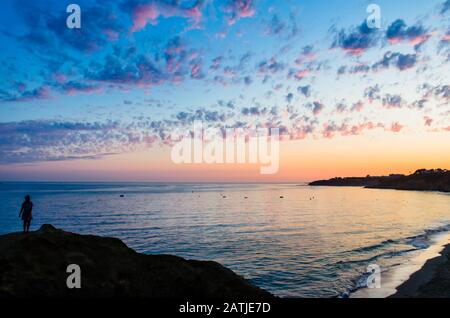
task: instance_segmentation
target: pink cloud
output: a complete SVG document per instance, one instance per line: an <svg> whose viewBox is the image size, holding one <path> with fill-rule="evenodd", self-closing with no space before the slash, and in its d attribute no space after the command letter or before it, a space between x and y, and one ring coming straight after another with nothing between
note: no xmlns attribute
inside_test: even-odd
<svg viewBox="0 0 450 318"><path fill-rule="evenodd" d="M300 70L296 72L295 77L296 79L300 80L307 76L309 74L309 70Z"/></svg>
<svg viewBox="0 0 450 318"><path fill-rule="evenodd" d="M194 50L190 52L188 58L189 62L190 61L197 59L200 55L201 54L197 51Z"/></svg>
<svg viewBox="0 0 450 318"><path fill-rule="evenodd" d="M362 134L365 130L372 130L378 128L382 128L385 126L384 125L380 123L376 124L370 121L368 122L367 122L356 125L349 127L347 125L343 125L343 129L341 129L341 135L346 136L354 135L358 135Z"/></svg>
<svg viewBox="0 0 450 318"><path fill-rule="evenodd" d="M303 126L303 125L299 127L297 127L290 132L289 135L289 140L302 140L309 136L308 135L312 134L313 129L312 126L308 125ZM280 135L280 140L284 140L283 135Z"/></svg>
<svg viewBox="0 0 450 318"><path fill-rule="evenodd" d="M37 91L36 97L43 99L49 99L50 97L50 90L48 86L41 86Z"/></svg>
<svg viewBox="0 0 450 318"><path fill-rule="evenodd" d="M228 0L228 4L224 7L224 12L228 13L229 15L228 19L227 21L228 25L232 25L242 18L246 18L253 17L255 13L255 11L253 5L253 0Z"/></svg>
<svg viewBox="0 0 450 318"><path fill-rule="evenodd" d="M51 91L48 86L44 85L29 91L24 91L18 96L16 96L10 99L10 101L21 102L43 99L50 99L51 97Z"/></svg>
<svg viewBox="0 0 450 318"><path fill-rule="evenodd" d="M359 124L353 125L349 125L344 123L339 126L332 122L324 124L322 132L322 136L329 139L333 138L336 134L340 134L342 136L352 136L359 135L363 134L365 130L373 130L379 128L384 128L384 125L381 123L374 123L370 121Z"/></svg>
<svg viewBox="0 0 450 318"><path fill-rule="evenodd" d="M148 23L155 25L157 24L157 19L160 14L158 9L154 3L146 5L140 5L135 8L132 15L133 23L131 30L131 32L135 32L145 28Z"/></svg>
<svg viewBox="0 0 450 318"><path fill-rule="evenodd" d="M331 139L335 136L335 134L340 128L336 126L333 124L325 123L323 126L322 135L324 138Z"/></svg>
<svg viewBox="0 0 450 318"><path fill-rule="evenodd" d="M391 130L393 132L397 133L401 131L404 127L404 126L397 122L393 123L392 123L390 131Z"/></svg>
<svg viewBox="0 0 450 318"><path fill-rule="evenodd" d="M297 65L301 65L306 62L310 62L315 60L316 58L316 54L314 53L310 53L306 55L303 55L295 60L295 62Z"/></svg>
<svg viewBox="0 0 450 318"><path fill-rule="evenodd" d="M408 39L407 38L408 43L415 46L415 45L419 45L427 41L432 35L430 34L422 34ZM388 39L388 42L391 44L397 44L402 42L406 40L404 36L399 36L397 37L393 37Z"/></svg>
<svg viewBox="0 0 450 318"><path fill-rule="evenodd" d="M225 67L223 71L223 75L228 78L234 78L237 74L236 70L232 69L234 68L229 67Z"/></svg>
<svg viewBox="0 0 450 318"><path fill-rule="evenodd" d="M158 18L162 16L162 17L166 18L175 17L180 17L188 19L193 23L193 27L198 27L202 17L201 6L201 2L190 8L186 8L182 7L178 4L173 4L150 2L152 3L137 6L132 9L132 14L133 26L131 27L130 32L135 32L139 31L143 29L149 24L154 25L158 25Z"/></svg>
<svg viewBox="0 0 450 318"><path fill-rule="evenodd" d="M67 77L63 74L59 73L55 73L54 75L53 73L53 78L60 84L64 83L65 81L66 83Z"/></svg>
<svg viewBox="0 0 450 318"><path fill-rule="evenodd" d="M433 119L427 116L424 116L424 122L425 126L431 126L433 122Z"/></svg>
<svg viewBox="0 0 450 318"><path fill-rule="evenodd" d="M365 48L344 48L344 52L345 52L349 55L355 56L359 56L363 54L366 50Z"/></svg>
<svg viewBox="0 0 450 318"><path fill-rule="evenodd" d="M202 78L201 68L201 64L199 63L195 63L191 65L191 78L195 79L199 79Z"/></svg>
<svg viewBox="0 0 450 318"><path fill-rule="evenodd" d="M419 36L415 38L409 40L409 43L412 45L418 45L423 43L427 41L431 36L431 34L425 34L420 36Z"/></svg>
<svg viewBox="0 0 450 318"><path fill-rule="evenodd" d="M197 26L200 22L202 17L202 13L199 5L196 6L186 11L186 16L192 19L193 22L194 20L194 25Z"/></svg>
<svg viewBox="0 0 450 318"><path fill-rule="evenodd" d="M353 111L360 112L362 111L364 107L364 103L361 101L356 102L358 103L353 104L353 105L351 109Z"/></svg>
<svg viewBox="0 0 450 318"><path fill-rule="evenodd" d="M102 88L98 87L90 87L88 88L82 89L68 88L65 93L69 96L75 96L79 93L91 94L96 93L100 93L104 90Z"/></svg>
<svg viewBox="0 0 450 318"><path fill-rule="evenodd" d="M105 29L104 32L106 35L108 40L111 41L116 41L118 40L120 36L118 32L111 29Z"/></svg>
<svg viewBox="0 0 450 318"><path fill-rule="evenodd" d="M296 58L294 62L299 66L305 63L314 61L317 57L317 54L313 51L313 47L311 46L305 46L299 56Z"/></svg>
<svg viewBox="0 0 450 318"><path fill-rule="evenodd" d="M312 103L312 107L313 113L315 116L318 116L322 111L325 107L326 106L322 103L318 101L316 101Z"/></svg>
<svg viewBox="0 0 450 318"><path fill-rule="evenodd" d="M215 70L219 69L220 68L222 63L223 57L219 56L217 57L212 60L212 65L211 63L210 69Z"/></svg>

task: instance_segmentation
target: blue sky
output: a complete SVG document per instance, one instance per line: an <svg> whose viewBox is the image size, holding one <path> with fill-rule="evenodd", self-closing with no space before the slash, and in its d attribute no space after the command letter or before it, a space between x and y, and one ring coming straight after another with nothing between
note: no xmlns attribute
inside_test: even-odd
<svg viewBox="0 0 450 318"><path fill-rule="evenodd" d="M367 7L372 1L311 1L221 0L43 1L3 0L0 12L0 39L2 44L0 70L2 80L0 84L0 144L1 170L6 171L10 165L23 165L57 161L96 160L149 147L156 150L171 142L171 130L190 126L195 119L202 119L211 125L280 127L288 140L318 139L362 135L370 131L391 134L422 131L429 134L449 131L450 0L425 1L421 0L375 1L381 8L382 29L368 30L365 24ZM82 26L80 30L67 29L65 8L70 2L81 6Z"/></svg>

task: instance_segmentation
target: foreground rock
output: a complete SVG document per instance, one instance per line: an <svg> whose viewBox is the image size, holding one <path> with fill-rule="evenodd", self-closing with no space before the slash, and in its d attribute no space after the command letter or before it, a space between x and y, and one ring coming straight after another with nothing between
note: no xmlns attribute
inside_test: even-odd
<svg viewBox="0 0 450 318"><path fill-rule="evenodd" d="M429 170L421 169L410 175L400 175L380 176L376 177L372 176L351 178L336 178L311 182L309 185L314 186L360 186L368 188L405 190L424 191L431 191L450 192L450 171L439 169Z"/></svg>
<svg viewBox="0 0 450 318"><path fill-rule="evenodd" d="M250 284L244 279L228 269L215 262L186 260L180 257L165 255L148 255L140 254L129 248L119 239L69 233L56 229L50 225L43 225L40 230L28 234L16 233L0 236L0 297L140 297L163 298L238 298L250 299L271 298L271 294ZM67 277L71 274L66 271L68 264L78 264L81 269L81 289L69 289L66 284Z"/></svg>

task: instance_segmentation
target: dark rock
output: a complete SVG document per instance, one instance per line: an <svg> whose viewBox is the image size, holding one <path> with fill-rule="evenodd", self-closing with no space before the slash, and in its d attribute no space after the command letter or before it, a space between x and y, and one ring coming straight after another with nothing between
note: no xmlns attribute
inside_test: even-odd
<svg viewBox="0 0 450 318"><path fill-rule="evenodd" d="M38 231L40 233L49 233L53 232L62 231L55 228L55 227L49 224L45 224L43 225L42 225Z"/></svg>
<svg viewBox="0 0 450 318"><path fill-rule="evenodd" d="M360 186L369 188L386 189L406 190L425 191L431 191L450 192L450 171L439 169L428 170L422 169L410 175L400 175L392 174L388 176L371 177L373 176L362 177L336 178L327 180L323 180L311 182L309 185L314 186Z"/></svg>
<svg viewBox="0 0 450 318"><path fill-rule="evenodd" d="M190 298L231 298L248 299L273 298L271 294L257 287L253 286L244 279L216 262L188 260L179 257L167 255L146 255L138 253L127 247L120 239L70 233L57 229L50 225L44 225L37 231L26 234L14 233L0 236L0 297L101 297ZM78 264L81 269L81 289L69 289L66 284L67 277L71 274L66 271L68 264Z"/></svg>

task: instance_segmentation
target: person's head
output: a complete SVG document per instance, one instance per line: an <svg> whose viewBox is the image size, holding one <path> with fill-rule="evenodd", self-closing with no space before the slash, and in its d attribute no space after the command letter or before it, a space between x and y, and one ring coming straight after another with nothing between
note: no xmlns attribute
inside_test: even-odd
<svg viewBox="0 0 450 318"><path fill-rule="evenodd" d="M25 201L28 202L32 199L31 198L30 195L26 195L25 197Z"/></svg>

